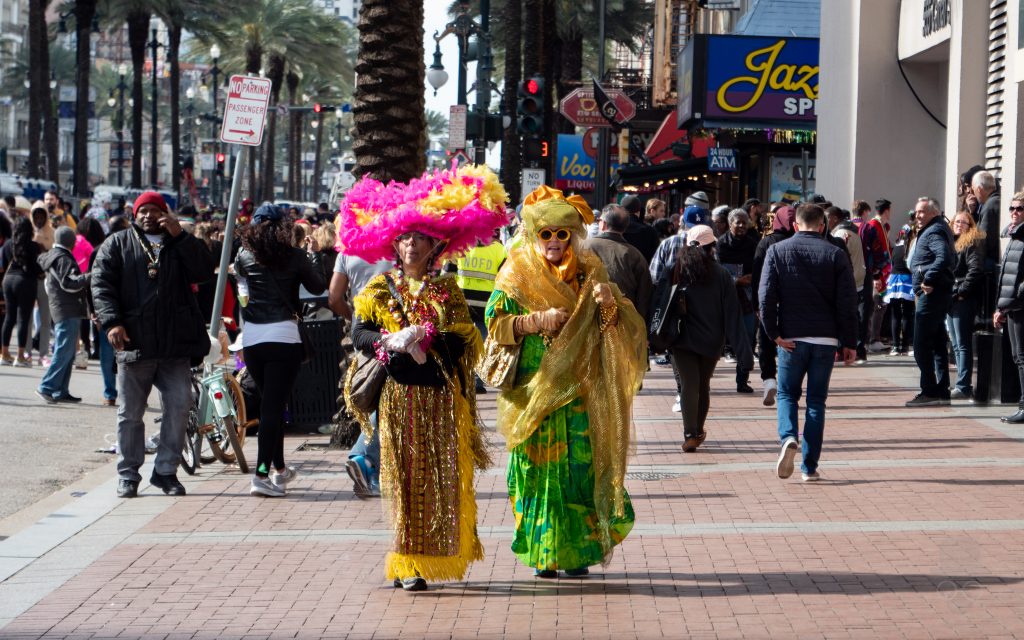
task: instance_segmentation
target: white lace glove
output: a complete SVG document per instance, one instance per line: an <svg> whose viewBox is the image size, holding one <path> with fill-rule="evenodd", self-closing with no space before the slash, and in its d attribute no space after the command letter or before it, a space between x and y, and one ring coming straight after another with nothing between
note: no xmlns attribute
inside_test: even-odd
<svg viewBox="0 0 1024 640"><path fill-rule="evenodd" d="M393 352L403 353L407 353L414 356L412 349L414 348L422 352L418 344L426 335L425 329L418 325L413 325L404 328L396 332L385 335L382 339L381 344L385 350Z"/></svg>

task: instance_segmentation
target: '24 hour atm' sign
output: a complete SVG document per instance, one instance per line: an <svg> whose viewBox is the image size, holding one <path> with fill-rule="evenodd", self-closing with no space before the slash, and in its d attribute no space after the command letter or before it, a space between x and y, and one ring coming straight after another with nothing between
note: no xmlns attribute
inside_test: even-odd
<svg viewBox="0 0 1024 640"><path fill-rule="evenodd" d="M768 121L813 123L816 119L815 107L818 96L819 43L817 38L728 36L696 36L679 56L679 117L681 126L690 119Z"/></svg>

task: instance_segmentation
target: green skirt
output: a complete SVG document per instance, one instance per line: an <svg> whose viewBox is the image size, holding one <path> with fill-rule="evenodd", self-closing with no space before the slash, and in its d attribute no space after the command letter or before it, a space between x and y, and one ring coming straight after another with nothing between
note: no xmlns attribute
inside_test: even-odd
<svg viewBox="0 0 1024 640"><path fill-rule="evenodd" d="M507 477L509 492L515 518L515 530L512 549L521 562L536 569L574 570L602 563L604 559L594 501L594 476L588 416L579 398L550 414L527 440L510 453ZM634 511L626 494L624 517L615 519L611 522L610 534L613 545L621 542L634 526Z"/></svg>

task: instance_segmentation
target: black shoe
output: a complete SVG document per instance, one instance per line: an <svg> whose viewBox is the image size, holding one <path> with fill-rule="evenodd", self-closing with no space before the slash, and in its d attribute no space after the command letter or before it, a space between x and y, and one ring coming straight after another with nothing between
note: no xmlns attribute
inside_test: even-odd
<svg viewBox="0 0 1024 640"><path fill-rule="evenodd" d="M48 394L42 392L38 390L35 391L37 396L47 404L56 404L57 400L52 396Z"/></svg>
<svg viewBox="0 0 1024 640"><path fill-rule="evenodd" d="M118 483L117 492L117 496L120 498L135 498L138 494L138 482L132 480L121 478Z"/></svg>
<svg viewBox="0 0 1024 640"><path fill-rule="evenodd" d="M737 392L745 394L752 394L754 391L752 387L748 383L744 382L737 384Z"/></svg>
<svg viewBox="0 0 1024 640"><path fill-rule="evenodd" d="M154 472L151 476L150 481L152 485L162 490L166 495L181 496L187 495L184 486L178 480L176 475L161 475Z"/></svg>
<svg viewBox="0 0 1024 640"><path fill-rule="evenodd" d="M67 395L58 396L54 398L58 403L80 403L82 400L82 398L74 396L70 394L65 394Z"/></svg>
<svg viewBox="0 0 1024 640"><path fill-rule="evenodd" d="M1024 423L1024 408L1020 408L1017 412L1009 416L1003 417L1000 418L1001 422L1013 424L1019 424Z"/></svg>
<svg viewBox="0 0 1024 640"><path fill-rule="evenodd" d="M417 577L406 578L401 581L402 589L406 591L425 591L428 587L426 580L422 577L416 576Z"/></svg>
<svg viewBox="0 0 1024 640"><path fill-rule="evenodd" d="M558 573L557 570L549 569L535 569L534 573L535 577L546 579L554 579L558 577Z"/></svg>

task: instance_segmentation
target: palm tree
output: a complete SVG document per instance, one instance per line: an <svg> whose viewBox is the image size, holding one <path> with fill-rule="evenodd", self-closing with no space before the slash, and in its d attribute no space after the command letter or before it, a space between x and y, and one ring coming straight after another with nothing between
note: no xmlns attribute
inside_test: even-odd
<svg viewBox="0 0 1024 640"><path fill-rule="evenodd" d="M31 0L29 4L28 21L29 79L30 87L29 94L28 147L28 158L27 177L38 178L40 166L40 115L43 111L42 97L39 92L44 82L48 88L48 61L45 67L39 57L47 48L39 48L38 43L48 39L46 35L45 0Z"/></svg>
<svg viewBox="0 0 1024 640"><path fill-rule="evenodd" d="M520 35L522 23L522 0L506 0L500 11L504 51L504 73L503 84L505 88L503 99L504 112L512 116L514 121L517 108L517 88L522 80L522 52ZM521 198L520 190L522 165L521 144L520 137L515 126L510 126L504 130L502 145L501 178L512 203L518 203Z"/></svg>
<svg viewBox="0 0 1024 640"><path fill-rule="evenodd" d="M294 68L300 76L303 70L315 67L334 70L336 76L343 75L351 69L345 56L343 46L348 39L343 24L315 7L307 0L252 0L236 18L225 24L221 35L216 38L225 53L223 67L241 69L254 74L265 68L266 75L272 82L272 103L269 111L265 137L266 153L262 168L262 180L251 184L261 184L262 190L258 197L273 198L275 156L276 122L275 109L286 74ZM255 156L250 154L250 168L255 169Z"/></svg>
<svg viewBox="0 0 1024 640"><path fill-rule="evenodd" d="M227 5L197 0L164 0L156 6L156 11L168 29L167 61L169 66L170 88L169 92L172 156L172 165L171 169L173 189L180 197L181 181L181 170L180 91L180 51L182 35L185 30L197 36L211 37L219 33L219 25L228 15Z"/></svg>
<svg viewBox="0 0 1024 640"><path fill-rule="evenodd" d="M369 175L377 179L406 181L420 175L425 168L425 153L424 50L422 40L424 9L422 0L364 0L359 11L359 49L356 68L357 81L354 105L356 175Z"/></svg>
<svg viewBox="0 0 1024 640"><path fill-rule="evenodd" d="M77 0L74 4L75 11L77 86L74 139L73 144L73 190L76 195L85 195L88 190L88 130L90 73L92 64L90 37L97 8L98 0Z"/></svg>

